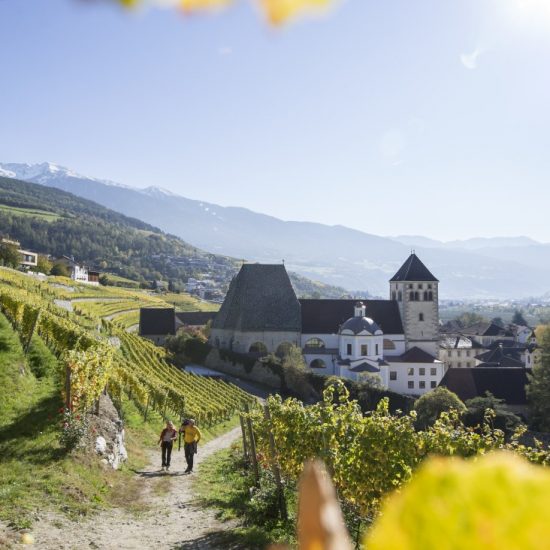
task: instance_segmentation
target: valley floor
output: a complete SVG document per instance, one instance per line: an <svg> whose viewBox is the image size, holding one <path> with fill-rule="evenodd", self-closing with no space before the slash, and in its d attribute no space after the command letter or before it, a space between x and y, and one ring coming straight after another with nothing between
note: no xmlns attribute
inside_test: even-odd
<svg viewBox="0 0 550 550"><path fill-rule="evenodd" d="M236 522L221 522L216 518L216 509L201 507L193 488L193 476L200 476L200 463L214 453L231 446L240 437L240 428L235 428L200 447L196 459L197 464L196 473L187 476L183 473L186 467L184 453L173 450L171 473L167 474L160 472L160 451L150 451L148 468L135 472L142 484L143 501L148 505L146 511L137 514L116 508L101 512L77 523L60 514L47 513L34 526L32 533L35 539L35 547L45 550L69 550L87 548L110 549L155 549L160 547L183 550L188 549L202 550L220 548L230 548L225 535L236 526Z"/></svg>

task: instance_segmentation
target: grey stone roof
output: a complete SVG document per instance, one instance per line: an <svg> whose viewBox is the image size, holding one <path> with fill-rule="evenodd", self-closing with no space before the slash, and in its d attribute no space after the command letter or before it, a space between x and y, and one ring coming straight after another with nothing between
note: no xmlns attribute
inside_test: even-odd
<svg viewBox="0 0 550 550"><path fill-rule="evenodd" d="M174 308L140 308L139 335L155 335L159 336L164 335L175 335L175 312Z"/></svg>
<svg viewBox="0 0 550 550"><path fill-rule="evenodd" d="M390 280L390 282L407 281L423 282L428 281L432 281L437 282L438 280L428 269L416 255L414 251L397 272Z"/></svg>
<svg viewBox="0 0 550 550"><path fill-rule="evenodd" d="M300 304L293 289L284 265L280 264L273 265L265 264L244 264L237 275L231 281L228 292L219 312L213 321L212 328L219 329L249 331L284 331L299 332L301 328L301 319Z"/></svg>

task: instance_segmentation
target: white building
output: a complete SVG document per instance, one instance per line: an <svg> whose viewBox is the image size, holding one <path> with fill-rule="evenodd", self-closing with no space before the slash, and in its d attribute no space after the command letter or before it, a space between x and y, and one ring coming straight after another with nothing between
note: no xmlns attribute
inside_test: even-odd
<svg viewBox="0 0 550 550"><path fill-rule="evenodd" d="M300 346L308 366L320 374L340 376L357 380L365 372L379 377L385 387L404 394L419 395L437 386L445 371L444 363L436 358L438 347L438 281L413 252L390 282L390 300L331 300L297 299L283 265L245 264L231 283L225 300L212 325L210 343L215 347L253 354L282 353L290 345Z"/></svg>

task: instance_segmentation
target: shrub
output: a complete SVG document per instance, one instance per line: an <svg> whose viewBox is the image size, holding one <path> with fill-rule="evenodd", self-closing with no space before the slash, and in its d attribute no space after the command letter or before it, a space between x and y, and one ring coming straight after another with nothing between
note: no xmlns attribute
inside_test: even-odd
<svg viewBox="0 0 550 550"><path fill-rule="evenodd" d="M88 429L88 423L86 417L74 412L67 408L64 408L59 411L62 417L61 426L61 430L59 438L60 444L67 452L77 449L83 446L85 436L87 435Z"/></svg>
<svg viewBox="0 0 550 550"><path fill-rule="evenodd" d="M443 387L439 387L426 393L416 400L414 407L417 414L416 427L422 430L427 428L433 425L443 412L447 412L453 409L460 414L464 413L466 410L464 403L460 400L456 394Z"/></svg>

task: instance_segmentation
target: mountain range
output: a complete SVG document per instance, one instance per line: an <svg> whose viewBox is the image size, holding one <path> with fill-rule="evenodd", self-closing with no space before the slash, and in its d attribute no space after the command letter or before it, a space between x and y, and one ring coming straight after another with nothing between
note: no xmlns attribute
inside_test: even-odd
<svg viewBox="0 0 550 550"><path fill-rule="evenodd" d="M442 298L522 298L542 295L550 291L550 245L525 237L503 238L478 238L461 241L444 242L420 236L385 237L359 231L339 225L331 226L319 223L287 221L239 207L226 207L179 196L156 185L141 189L83 176L52 163L30 164L0 163L0 175L25 180L68 191L178 236L194 246L216 254L263 262L279 262L284 259L288 268L304 276L354 291L367 292L371 295L387 296L387 282L413 249L439 279Z"/></svg>

